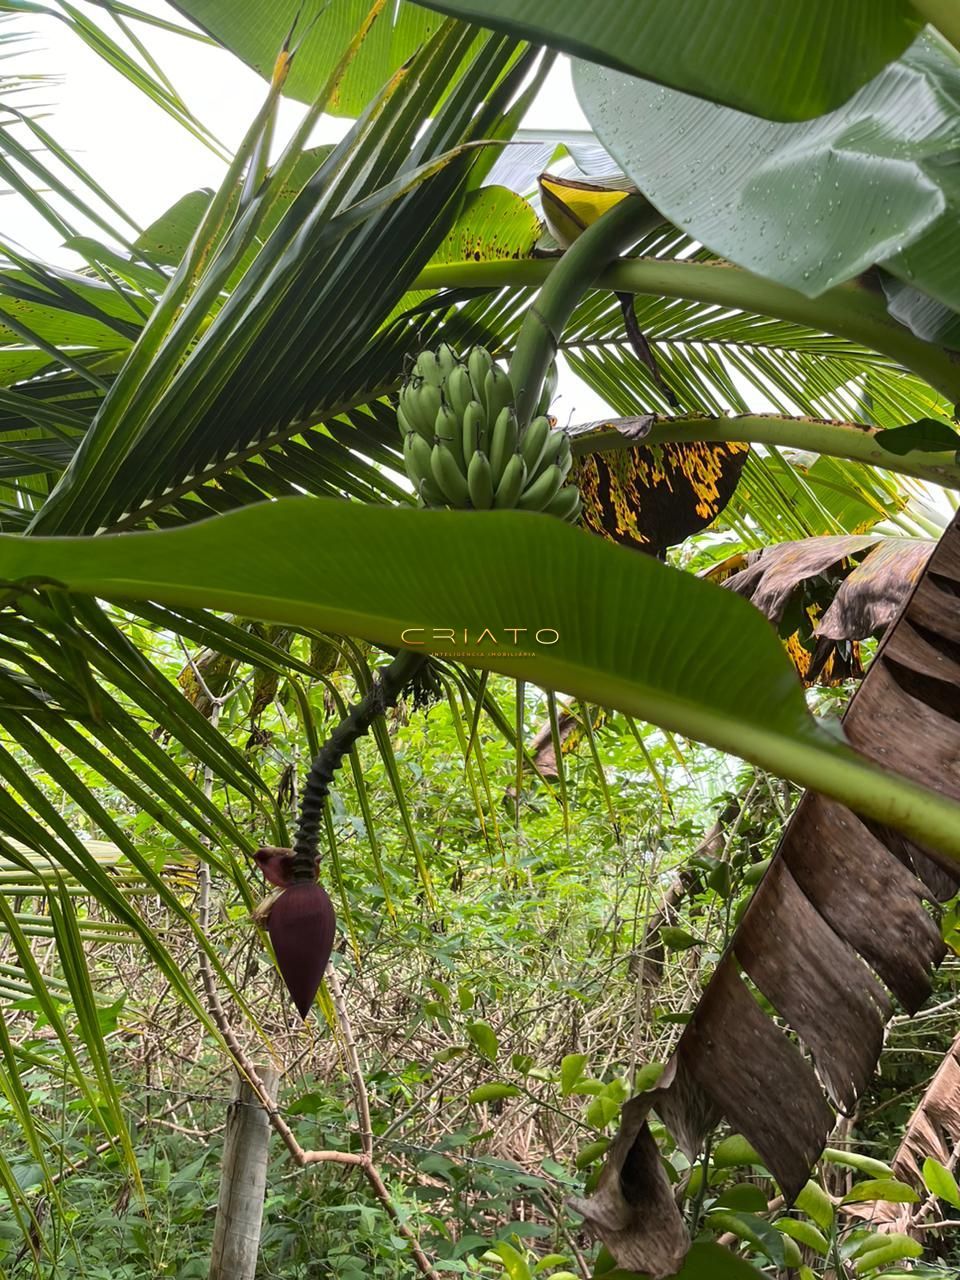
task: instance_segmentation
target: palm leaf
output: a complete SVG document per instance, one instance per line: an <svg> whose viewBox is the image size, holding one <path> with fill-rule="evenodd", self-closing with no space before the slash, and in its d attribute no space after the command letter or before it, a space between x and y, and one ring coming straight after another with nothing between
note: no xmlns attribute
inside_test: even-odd
<svg viewBox="0 0 960 1280"><path fill-rule="evenodd" d="M462 82L447 99L424 135L414 142L412 121L431 111L472 35L448 29L427 47L323 163L244 274L243 283L209 321L208 307L247 249L256 211L247 210L212 258L191 302L159 346L142 335L67 471L36 521L37 530L94 521L94 527L113 523L191 478L220 458L258 443L279 427L285 433L333 387L341 404L345 389L365 382L353 341L378 327L447 228L475 153L458 153L455 148L489 131L531 65L525 59L503 77L514 50L505 41L491 40L479 51L470 86ZM409 258L392 273L393 294L372 266L383 243L409 245ZM181 287L174 280L154 313L154 329ZM478 114L473 111L479 94L496 85L492 99ZM152 378L140 385L135 377L149 358ZM225 190L218 199L228 216L230 196ZM269 203L272 189L269 181L258 199ZM274 183L287 176L282 163L274 173ZM301 452L296 461L306 466L310 456Z"/></svg>
<svg viewBox="0 0 960 1280"><path fill-rule="evenodd" d="M130 19L188 39L203 39L196 31L132 5L98 0L99 9L110 14L120 39L115 38L107 28L66 0L55 0L54 4L39 3L34 0L11 0L0 3L0 20L9 15L37 14L57 19L93 52L202 143L222 156L222 148L192 112L129 25ZM61 151L47 137L42 140L72 172L86 184L92 184L90 177L81 170L72 157ZM109 205L116 207L104 192L104 197Z"/></svg>

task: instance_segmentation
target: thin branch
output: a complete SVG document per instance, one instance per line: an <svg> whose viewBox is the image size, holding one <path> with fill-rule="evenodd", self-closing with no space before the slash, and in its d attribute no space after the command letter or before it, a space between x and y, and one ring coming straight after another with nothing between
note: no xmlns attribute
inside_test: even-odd
<svg viewBox="0 0 960 1280"><path fill-rule="evenodd" d="M334 1006L342 1038L356 1104L362 1152L371 1160L373 1155L373 1138L368 1094L350 1019L341 985L333 964L328 964L325 976Z"/></svg>
<svg viewBox="0 0 960 1280"><path fill-rule="evenodd" d="M955 1007L960 1003L960 995L957 995L932 1008L922 1010L914 1015L899 1015L891 1018L887 1026L891 1026L912 1023L922 1019L929 1019L940 1015L946 1011Z"/></svg>

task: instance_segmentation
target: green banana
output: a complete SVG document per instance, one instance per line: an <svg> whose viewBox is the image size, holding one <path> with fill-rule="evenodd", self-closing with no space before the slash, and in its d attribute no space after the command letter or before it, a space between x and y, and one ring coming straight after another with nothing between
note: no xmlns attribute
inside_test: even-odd
<svg viewBox="0 0 960 1280"><path fill-rule="evenodd" d="M407 381L401 389L398 409L402 408L405 417L410 426L424 438L432 442L434 429L435 414L429 415L420 393L422 389L422 383L419 379Z"/></svg>
<svg viewBox="0 0 960 1280"><path fill-rule="evenodd" d="M463 419L467 408L474 398L472 383L468 372L465 366L458 364L447 374L444 389L448 403L459 418Z"/></svg>
<svg viewBox="0 0 960 1280"><path fill-rule="evenodd" d="M450 506L463 508L469 506L470 498L467 482L451 450L444 443L436 443L431 454L431 471L434 480Z"/></svg>
<svg viewBox="0 0 960 1280"><path fill-rule="evenodd" d="M580 493L575 484L561 488L543 508L544 512L558 517L574 524L579 517L582 506Z"/></svg>
<svg viewBox="0 0 960 1280"><path fill-rule="evenodd" d="M528 475L532 476L537 474L551 430L549 419L544 416L537 416L525 429L521 438L520 449L527 467Z"/></svg>
<svg viewBox="0 0 960 1280"><path fill-rule="evenodd" d="M563 476L557 464L553 464L531 482L522 493L516 503L517 509L537 511L543 510L559 491L563 483Z"/></svg>
<svg viewBox="0 0 960 1280"><path fill-rule="evenodd" d="M428 384L438 389L442 386L444 378L444 372L436 355L431 351L427 350L420 353L414 366L414 372Z"/></svg>
<svg viewBox="0 0 960 1280"><path fill-rule="evenodd" d="M483 347L475 346L470 351L467 358L467 366L476 399L483 402L483 391L486 374L493 367L493 360L489 353Z"/></svg>
<svg viewBox="0 0 960 1280"><path fill-rule="evenodd" d="M570 440L565 431L555 430L548 436L538 468L541 473L549 466L555 464L559 466L564 477L568 475L572 465L572 454Z"/></svg>
<svg viewBox="0 0 960 1280"><path fill-rule="evenodd" d="M419 486L419 493L420 499L424 506L431 507L443 507L448 504L442 492L430 477L424 477Z"/></svg>
<svg viewBox="0 0 960 1280"><path fill-rule="evenodd" d="M517 450L517 418L512 405L502 409L494 421L490 439L490 446L487 451L490 461L495 486L498 486L508 462Z"/></svg>
<svg viewBox="0 0 960 1280"><path fill-rule="evenodd" d="M486 421L482 406L476 400L470 400L462 416L461 423L462 447L464 462L468 466L473 455L478 449L482 449L485 443Z"/></svg>
<svg viewBox="0 0 960 1280"><path fill-rule="evenodd" d="M572 467L573 463L572 451L570 439L565 432L562 432L560 445L557 451L556 461L565 479Z"/></svg>
<svg viewBox="0 0 960 1280"><path fill-rule="evenodd" d="M514 404L514 393L512 383L508 374L504 373L495 363L487 373L484 381L483 402L488 420L492 422L496 420L501 410Z"/></svg>
<svg viewBox="0 0 960 1280"><path fill-rule="evenodd" d="M457 357L448 344L442 343L437 350L436 355L437 361L444 379L448 379L451 371L457 364Z"/></svg>
<svg viewBox="0 0 960 1280"><path fill-rule="evenodd" d="M422 480L429 477L431 473L431 447L420 434L413 432L405 436L403 449L406 471L417 492Z"/></svg>
<svg viewBox="0 0 960 1280"><path fill-rule="evenodd" d="M445 444L450 451L461 471L465 471L464 458L462 450L462 435L460 419L453 409L444 404L438 412L435 422L435 433L437 442Z"/></svg>
<svg viewBox="0 0 960 1280"><path fill-rule="evenodd" d="M416 391L416 399L423 417L429 421L429 434L426 438L432 443L435 435L437 416L443 404L442 395L439 388L424 381Z"/></svg>
<svg viewBox="0 0 960 1280"><path fill-rule="evenodd" d="M579 518L582 504L578 488L563 484L573 465L571 441L564 431L553 429L545 411L556 388L557 373L555 361L546 375L537 415L520 435L511 379L483 347L474 346L463 363L445 342L435 352L421 351L397 399L397 424L403 438L404 466L423 507L542 510L574 523Z"/></svg>
<svg viewBox="0 0 960 1280"><path fill-rule="evenodd" d="M494 492L493 479L489 460L483 452L475 452L470 460L467 473L467 483L471 502L473 507L479 510L488 509L493 506Z"/></svg>
<svg viewBox="0 0 960 1280"><path fill-rule="evenodd" d="M507 463L496 489L494 497L494 506L498 508L514 508L521 493L526 476L526 468L522 456L518 453L514 453Z"/></svg>

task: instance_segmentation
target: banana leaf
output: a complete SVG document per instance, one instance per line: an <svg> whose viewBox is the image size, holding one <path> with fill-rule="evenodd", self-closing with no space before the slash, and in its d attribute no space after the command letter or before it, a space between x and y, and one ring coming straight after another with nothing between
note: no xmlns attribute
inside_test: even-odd
<svg viewBox="0 0 960 1280"><path fill-rule="evenodd" d="M952 162L960 136L960 67L957 55L932 34L924 34L846 103L806 124L772 123L581 61L574 68L578 98L602 142L628 175L665 216L721 256L811 298L878 265L897 280L953 309L960 307L960 253L954 233L960 199Z"/></svg>
<svg viewBox="0 0 960 1280"><path fill-rule="evenodd" d="M258 0L175 0L172 6L269 80L280 48L289 34L297 52L285 92L290 96L309 103L314 99L372 8L379 14L328 110L331 115L357 117L392 75L438 31L442 21L436 14L409 3L388 4L381 0L281 0L266 6Z"/></svg>
<svg viewBox="0 0 960 1280"><path fill-rule="evenodd" d="M650 1168L646 1114L654 1107L692 1161L708 1131L723 1117L751 1143L776 1178L788 1204L800 1193L835 1121L833 1106L849 1115L873 1076L894 998L913 1014L931 993L931 970L942 961L947 948L923 900L944 901L960 888L960 868L821 794L807 793L788 825L776 854L681 1037L659 1087L629 1103L615 1151L620 1168L631 1162ZM885 764L895 759L909 776L960 798L960 665L955 657L960 633L960 522L956 519L944 536L843 718L846 734L866 756ZM580 1205L622 1265L636 1265L646 1251L645 1186L635 1173L629 1184L608 1175L594 1198ZM785 1026L765 1014L751 987L769 1001ZM634 1223L633 1233L611 1232L613 1221Z"/></svg>
<svg viewBox="0 0 960 1280"><path fill-rule="evenodd" d="M62 582L69 591L112 600L138 598L176 606L202 606L262 619L359 636L384 645L420 647L621 710L725 749L855 806L857 810L955 856L960 855L959 809L937 793L870 765L814 722L774 632L755 610L735 595L546 517L527 513L393 510L307 497L254 506L190 526L154 533L77 538L0 536L0 579Z"/></svg>
<svg viewBox="0 0 960 1280"><path fill-rule="evenodd" d="M595 0L589 5L576 0L425 0L430 8L519 35L610 67L773 119L804 119L833 109L904 50L923 22L907 0L843 0L811 0L786 8L777 0L652 0Z"/></svg>

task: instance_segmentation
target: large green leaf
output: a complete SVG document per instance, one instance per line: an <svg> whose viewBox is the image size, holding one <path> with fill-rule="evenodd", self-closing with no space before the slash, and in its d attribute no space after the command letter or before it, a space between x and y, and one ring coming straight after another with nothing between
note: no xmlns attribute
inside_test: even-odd
<svg viewBox="0 0 960 1280"><path fill-rule="evenodd" d="M70 590L110 599L147 598L174 605L197 605L360 636L390 647L422 641L426 648L634 714L739 755L837 798L860 811L960 857L960 807L891 774L882 774L818 727L807 712L803 696L771 627L743 601L711 585L544 517L521 513L463 513L392 510L315 499L297 499L248 508L180 530L87 539L0 537L0 576L7 581L55 579Z"/></svg>
<svg viewBox="0 0 960 1280"><path fill-rule="evenodd" d="M269 79L281 48L296 19L293 44L300 42L285 90L289 95L308 103L316 97L373 6L375 0L280 0L268 5L259 0L174 0L174 7L261 74ZM442 21L437 15L409 3L381 4L381 11L327 110L334 115L358 116L394 72L439 29Z"/></svg>
<svg viewBox="0 0 960 1280"><path fill-rule="evenodd" d="M787 5L779 0L618 0L475 0L425 0L431 8L517 34L616 69L774 119L803 120L835 108L907 47L923 23L907 0L813 0Z"/></svg>
<svg viewBox="0 0 960 1280"><path fill-rule="evenodd" d="M669 219L725 258L812 297L880 263L895 277L953 307L960 307L960 250L955 233L960 194L954 159L960 136L960 72L956 56L931 35L925 35L841 108L806 124L775 124L582 62L574 68L577 93L600 138L638 186Z"/></svg>

